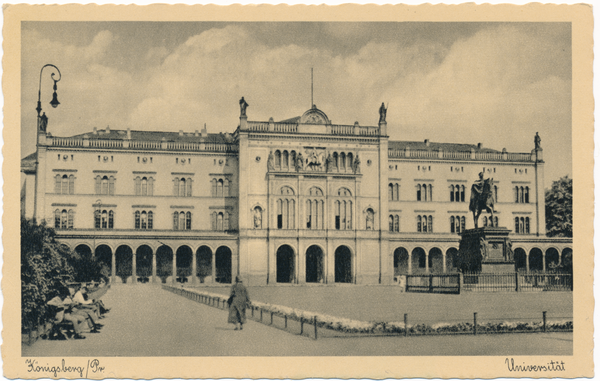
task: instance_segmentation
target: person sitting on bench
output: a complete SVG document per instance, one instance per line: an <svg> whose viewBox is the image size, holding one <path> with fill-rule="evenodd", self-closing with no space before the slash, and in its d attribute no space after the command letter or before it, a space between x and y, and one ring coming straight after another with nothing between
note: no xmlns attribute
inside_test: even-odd
<svg viewBox="0 0 600 381"><path fill-rule="evenodd" d="M99 332L98 329L104 325L97 323L98 317L91 309L82 308L81 304L75 302L71 299L75 293L75 289L73 286L69 286L68 289L70 296L69 300L71 301L71 313L74 314L83 316L87 321L91 333L95 333Z"/></svg>
<svg viewBox="0 0 600 381"><path fill-rule="evenodd" d="M72 323L75 333L73 338L78 339L85 339L85 336L81 336L82 328L82 324L86 319L84 316L72 313L71 308L72 301L70 298L68 289L61 287L56 292L56 296L46 303L55 309L55 315L53 323L56 326L64 321L68 321Z"/></svg>
<svg viewBox="0 0 600 381"><path fill-rule="evenodd" d="M87 295L87 287L83 285L73 296L73 301L79 304L78 308L83 309L88 309L94 312L98 318L102 318L101 310L99 305L96 301L92 300L88 300L85 296Z"/></svg>

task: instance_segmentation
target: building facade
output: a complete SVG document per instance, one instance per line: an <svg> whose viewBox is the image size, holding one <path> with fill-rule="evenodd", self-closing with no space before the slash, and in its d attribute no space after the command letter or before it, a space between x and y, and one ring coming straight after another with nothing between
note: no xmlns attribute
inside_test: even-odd
<svg viewBox="0 0 600 381"><path fill-rule="evenodd" d="M21 160L25 181L21 192L22 214L55 227L60 240L84 255L93 255L107 264L115 281L130 283L145 281L157 282L228 283L239 273L252 285L356 283L361 284L391 284L400 274L456 271L455 262L461 232L474 226L469 207L471 185L480 172L494 180L495 214L493 220L483 213L479 225L509 227L518 271L543 271L572 257L572 240L545 237L544 171L543 150L536 135L531 152L519 153L489 149L477 144L456 144L389 140L383 104L377 126L332 124L325 113L314 106L299 117L281 121L248 121L245 103L242 98L239 125L233 133L208 134L206 128L193 132L153 132L104 129L70 137L55 137L40 128L36 152Z"/></svg>

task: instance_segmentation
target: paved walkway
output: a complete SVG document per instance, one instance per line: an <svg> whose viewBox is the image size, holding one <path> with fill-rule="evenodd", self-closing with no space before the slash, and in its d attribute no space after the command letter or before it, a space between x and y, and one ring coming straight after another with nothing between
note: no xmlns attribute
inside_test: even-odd
<svg viewBox="0 0 600 381"><path fill-rule="evenodd" d="M119 285L114 287L102 298L111 311L101 322L105 325L100 334L86 334L86 340L59 341L55 340L39 340L31 346L22 345L22 356L127 356L331 356L384 355L388 356L413 355L571 355L573 350L573 335L569 333L486 335L408 337L324 337L317 340L288 332L249 320L243 331L233 331L233 325L227 324L227 312L222 310L191 301L152 285Z"/></svg>

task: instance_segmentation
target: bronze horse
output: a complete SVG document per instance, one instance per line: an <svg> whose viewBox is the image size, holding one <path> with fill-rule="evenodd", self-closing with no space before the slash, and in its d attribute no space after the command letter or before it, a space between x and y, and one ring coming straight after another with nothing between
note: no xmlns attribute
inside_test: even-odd
<svg viewBox="0 0 600 381"><path fill-rule="evenodd" d="M485 210L491 214L491 219L493 222L494 212L494 201L492 189L493 179L482 179L471 186L471 197L469 206L469 210L473 212L474 226L478 229L478 219L482 211Z"/></svg>

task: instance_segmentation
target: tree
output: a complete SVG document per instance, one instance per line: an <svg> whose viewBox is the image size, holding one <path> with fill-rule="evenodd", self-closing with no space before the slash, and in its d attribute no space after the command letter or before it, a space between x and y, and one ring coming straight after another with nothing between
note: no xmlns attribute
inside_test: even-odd
<svg viewBox="0 0 600 381"><path fill-rule="evenodd" d="M38 225L33 220L21 219L21 247L22 323L23 329L35 327L46 313L46 302L50 299L52 294L61 283L72 280L73 275L73 268L69 263L72 253L67 246L56 241L54 230L46 226L45 222Z"/></svg>
<svg viewBox="0 0 600 381"><path fill-rule="evenodd" d="M572 194L572 180L567 176L553 182L551 189L547 189L545 193L546 232L547 236L552 237L572 237L572 223L573 219Z"/></svg>
<svg viewBox="0 0 600 381"><path fill-rule="evenodd" d="M47 313L47 303L55 294L59 287L63 286L70 282L88 282L102 277L103 267L101 263L90 256L82 255L72 250L66 245L56 240L56 232L44 222L37 224L32 220L21 218L21 269L22 325L23 329L32 329L42 322Z"/></svg>

